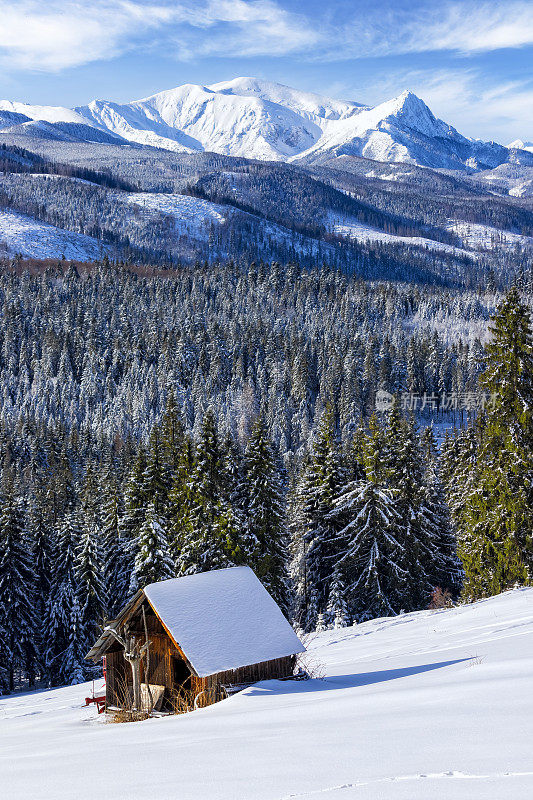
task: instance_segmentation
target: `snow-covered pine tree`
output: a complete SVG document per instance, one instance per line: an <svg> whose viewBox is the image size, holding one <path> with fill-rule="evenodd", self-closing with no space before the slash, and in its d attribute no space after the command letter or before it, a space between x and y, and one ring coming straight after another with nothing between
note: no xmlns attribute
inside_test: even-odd
<svg viewBox="0 0 533 800"><path fill-rule="evenodd" d="M336 558L339 554L338 526L336 518L329 516L334 507L334 499L338 496L345 481L341 453L335 433L335 418L332 410L329 406L322 416L316 435L310 460L304 466L295 492L294 517L292 528L292 553L299 552L298 563L292 562L300 572L292 577L302 593L296 600L296 617L298 625L303 626L307 616L307 607L313 592L318 613L326 610L331 578Z"/></svg>
<svg viewBox="0 0 533 800"><path fill-rule="evenodd" d="M240 551L239 555L243 562L249 564L283 610L287 611L289 603L289 578L287 568L287 558L288 538L285 520L285 503L277 465L272 446L267 436L265 424L261 417L253 425L244 458L244 477L246 488L246 525L239 543Z"/></svg>
<svg viewBox="0 0 533 800"><path fill-rule="evenodd" d="M427 607L433 587L432 576L437 558L438 548L437 538L438 532L429 522L423 489L424 465L414 419L403 419L395 402L390 412L384 441L385 445L384 473L386 484L392 491L398 518L396 537L402 546L404 561L398 564L405 573L405 583L397 588L399 592L395 602L397 609L412 610Z"/></svg>
<svg viewBox="0 0 533 800"><path fill-rule="evenodd" d="M45 626L46 660L47 672L52 685L75 683L83 679L85 672L86 639L79 600L80 593L77 576L77 552L82 539L83 529L78 512L69 512L64 518L56 531L55 544L52 559L53 571L49 603Z"/></svg>
<svg viewBox="0 0 533 800"><path fill-rule="evenodd" d="M498 308L490 326L491 339L485 347L486 369L480 377L480 386L490 395L491 401L479 423L480 443L472 489L466 497L459 540L459 550L465 571L465 597L474 598L495 594L517 583L528 584L533 580L533 344L530 311L521 300L517 288L512 288Z"/></svg>
<svg viewBox="0 0 533 800"><path fill-rule="evenodd" d="M152 429L149 442L146 467L143 476L143 494L146 508L148 504L152 505L157 515L162 518L166 517L168 498L171 486L171 475L164 462L164 449L158 425Z"/></svg>
<svg viewBox="0 0 533 800"><path fill-rule="evenodd" d="M327 614L330 625L336 628L342 628L348 626L350 623L347 599L347 590L341 570L337 567L334 571L331 584L327 607Z"/></svg>
<svg viewBox="0 0 533 800"><path fill-rule="evenodd" d="M174 565L170 553L167 534L165 530L165 520L158 515L155 503L151 503L148 508L145 519L140 531L138 539L138 548L135 563L135 574L136 584L141 588L151 583L168 579L174 577Z"/></svg>
<svg viewBox="0 0 533 800"><path fill-rule="evenodd" d="M146 516L147 501L144 489L144 476L146 468L146 454L144 448L140 445L126 484L124 500L124 514L120 521L120 537L124 544L124 552L127 565L126 571L130 576L130 584L128 588L128 593L133 594L138 588L136 583L134 565L138 549L138 539L141 528Z"/></svg>
<svg viewBox="0 0 533 800"><path fill-rule="evenodd" d="M184 424L179 411L175 396L174 391L170 389L159 428L159 435L161 450L161 460L167 484L172 483L172 477L182 462L185 436Z"/></svg>
<svg viewBox="0 0 533 800"><path fill-rule="evenodd" d="M35 575L35 605L36 625L34 639L34 643L37 655L38 672L42 677L45 673L45 645L43 635L45 621L49 599L52 571L52 562L51 555L52 551L51 536L46 505L46 488L37 486L30 492L28 514L28 533L32 550Z"/></svg>
<svg viewBox="0 0 533 800"><path fill-rule="evenodd" d="M126 544L121 534L120 524L122 499L112 469L107 469L101 492L102 501L101 518L101 525L103 573L103 583L107 601L106 612L112 619L125 603L129 595L130 573L129 569L130 565L129 555L126 550Z"/></svg>
<svg viewBox="0 0 533 800"><path fill-rule="evenodd" d="M395 493L377 480L381 474L383 459L381 433L375 419L365 440L365 479L349 482L334 501L334 508L330 515L339 525L338 539L340 552L335 564L335 570L345 576L349 614L358 621L394 614L401 610L401 604L407 577L405 568L406 556L403 545L399 537L402 532L400 515L396 507Z"/></svg>
<svg viewBox="0 0 533 800"><path fill-rule="evenodd" d="M195 464L189 480L190 504L187 527L178 542L176 565L178 574L191 574L216 568L235 565L230 554L235 547L235 539L236 532L233 526L233 515L225 498L226 488L223 484L224 474L224 453L219 438L213 413L209 409L204 416L200 435L195 454Z"/></svg>
<svg viewBox="0 0 533 800"><path fill-rule="evenodd" d="M6 690L13 691L15 687L15 679L18 672L28 675L33 674L35 668L36 652L35 643L37 626L35 611L35 594L36 580L32 550L25 524L25 515L21 499L16 497L11 476L3 475L0 511L0 654L5 673Z"/></svg>
<svg viewBox="0 0 533 800"><path fill-rule="evenodd" d="M432 568L430 576L434 587L439 587L444 590L448 590L453 597L457 598L461 591L464 575L461 563L457 554L457 541L453 528L449 510L444 497L444 490L440 476L440 470L438 458L438 449L432 428L428 427L424 433L422 443L422 447L426 454L422 506L422 524L426 529L427 540L435 543L436 549L432 558Z"/></svg>
<svg viewBox="0 0 533 800"><path fill-rule="evenodd" d="M84 639L83 648L88 651L98 636L103 623L107 606L107 598L103 580L103 565L101 547L98 538L98 531L91 526L84 524L79 545L77 549L76 575L77 579L80 615Z"/></svg>

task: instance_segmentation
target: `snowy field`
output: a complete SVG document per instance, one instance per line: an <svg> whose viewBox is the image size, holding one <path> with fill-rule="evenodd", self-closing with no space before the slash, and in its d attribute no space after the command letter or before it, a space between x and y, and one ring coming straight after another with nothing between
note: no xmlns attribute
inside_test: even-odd
<svg viewBox="0 0 533 800"><path fill-rule="evenodd" d="M311 639L307 659L321 677L301 682L263 682L214 706L186 715L130 724L105 724L92 707L81 707L91 684L0 699L0 766L2 797L10 800L91 800L102 795L111 800L176 800L395 800L529 800L533 795L533 589L513 591L488 600L450 610L413 613L395 618L377 620L352 628L321 633Z"/></svg>
<svg viewBox="0 0 533 800"><path fill-rule="evenodd" d="M67 260L92 260L101 257L102 253L110 249L102 245L94 238L70 231L61 229L26 215L17 212L6 210L0 210L0 255L8 255L19 254L25 257L42 258L60 258L64 256Z"/></svg>
<svg viewBox="0 0 533 800"><path fill-rule="evenodd" d="M389 244L404 244L448 253L455 256L475 258L477 256L469 251L441 242L423 237L411 236L405 236L390 234L360 222L356 218L346 217L340 217L332 212L327 218L326 223L332 233L361 242L381 242Z"/></svg>
<svg viewBox="0 0 533 800"><path fill-rule="evenodd" d="M476 250L491 250L497 248L510 250L516 247L533 249L533 237L518 234L484 225L461 221L452 221L445 227L450 231L456 233L462 240L465 246L469 247Z"/></svg>

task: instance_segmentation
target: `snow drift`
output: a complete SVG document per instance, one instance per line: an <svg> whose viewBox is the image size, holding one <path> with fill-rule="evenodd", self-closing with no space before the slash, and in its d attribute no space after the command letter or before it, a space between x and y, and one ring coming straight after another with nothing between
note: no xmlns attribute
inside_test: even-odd
<svg viewBox="0 0 533 800"><path fill-rule="evenodd" d="M191 714L127 725L107 725L82 703L90 684L0 698L0 752L3 795L11 800L91 800L101 795L113 800L140 800L150 796L165 800L266 800L311 799L420 800L445 797L449 800L529 800L533 794L533 759L530 752L533 729L533 589L523 589L450 610L419 612L318 634L308 640L308 660L323 677L304 682L262 682L223 702Z"/></svg>

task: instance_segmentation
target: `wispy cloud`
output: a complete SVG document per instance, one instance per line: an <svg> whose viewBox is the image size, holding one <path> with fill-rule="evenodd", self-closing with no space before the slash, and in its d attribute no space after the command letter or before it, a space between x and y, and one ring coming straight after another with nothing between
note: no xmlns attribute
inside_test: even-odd
<svg viewBox="0 0 533 800"><path fill-rule="evenodd" d="M50 0L46 4L32 0L0 0L0 63L5 67L23 70L54 71L95 61L111 59L129 50L150 49L158 44L167 49L168 54L183 59L214 54L240 57L260 54L283 55L304 50L317 43L320 38L316 31L304 17L286 10L272 0L214 0L175 2L154 2L149 0Z"/></svg>
<svg viewBox="0 0 533 800"><path fill-rule="evenodd" d="M504 3L493 0L477 3L470 0L450 0L443 2L424 0L413 5L409 12L402 4L390 3L385 0L380 4L362 9L351 22L339 24L332 22L322 32L322 47L316 54L318 58L337 60L366 57L445 51L466 55L508 48L519 48L533 44L533 3L529 0L512 0Z"/></svg>

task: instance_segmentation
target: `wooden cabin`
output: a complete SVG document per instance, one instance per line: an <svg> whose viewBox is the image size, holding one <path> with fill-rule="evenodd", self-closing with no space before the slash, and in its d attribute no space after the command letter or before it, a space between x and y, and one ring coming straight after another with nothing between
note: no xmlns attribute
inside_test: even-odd
<svg viewBox="0 0 533 800"><path fill-rule="evenodd" d="M235 689L260 680L288 677L293 674L296 655L306 650L275 602L249 567L232 567L168 580L148 585L134 596L104 630L85 658L96 663L105 656L106 668L106 707L125 708L131 701L135 673L131 664L131 651L136 650L139 661L139 676L144 697L149 684L151 699L159 710L176 711L176 697L186 695L200 706L216 701Z"/></svg>

